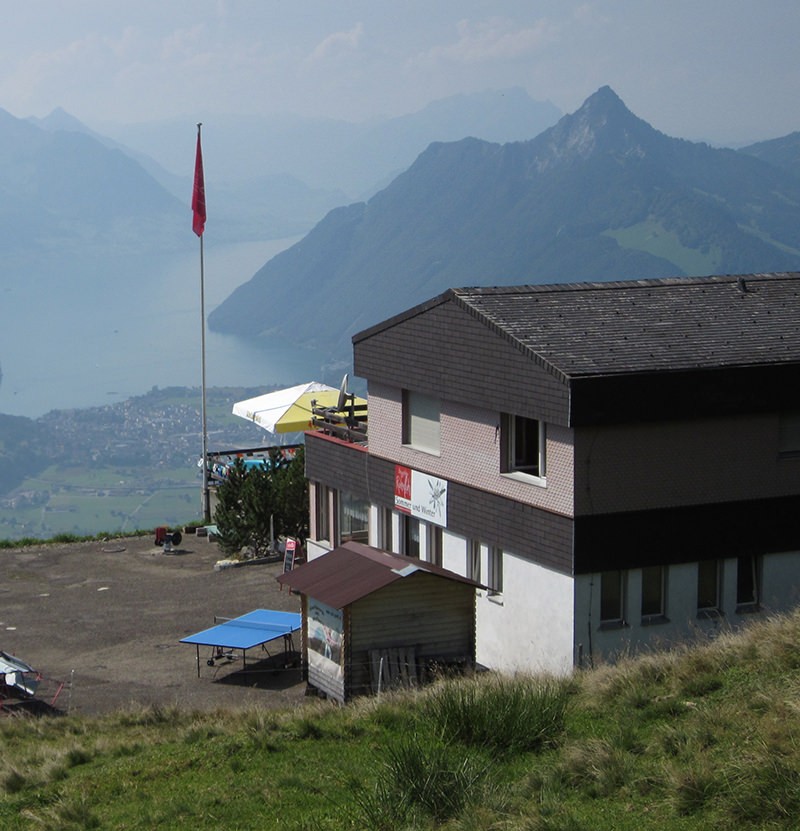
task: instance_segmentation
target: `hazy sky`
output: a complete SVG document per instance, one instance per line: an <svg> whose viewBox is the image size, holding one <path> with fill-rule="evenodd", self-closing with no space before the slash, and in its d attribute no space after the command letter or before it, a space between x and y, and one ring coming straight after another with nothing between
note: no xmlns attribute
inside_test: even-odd
<svg viewBox="0 0 800 831"><path fill-rule="evenodd" d="M17 116L43 116L59 105L95 128L108 121L129 123L179 116L202 121L214 114L287 112L359 120L375 115L396 115L419 109L431 100L458 93L523 86L535 100L549 100L568 113L602 85L609 83L635 113L671 136L733 143L775 137L800 129L800 5L797 0L405 0L140 0L32 0L12 4L6 0L0 61L0 107Z"/></svg>

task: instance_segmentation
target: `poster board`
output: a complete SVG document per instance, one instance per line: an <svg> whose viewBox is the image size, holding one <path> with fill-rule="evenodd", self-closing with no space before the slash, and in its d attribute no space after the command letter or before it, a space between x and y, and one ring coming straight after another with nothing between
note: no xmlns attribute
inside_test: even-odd
<svg viewBox="0 0 800 831"><path fill-rule="evenodd" d="M286 540L285 547L283 571L285 573L291 572L295 564L296 550L296 540L290 538Z"/></svg>

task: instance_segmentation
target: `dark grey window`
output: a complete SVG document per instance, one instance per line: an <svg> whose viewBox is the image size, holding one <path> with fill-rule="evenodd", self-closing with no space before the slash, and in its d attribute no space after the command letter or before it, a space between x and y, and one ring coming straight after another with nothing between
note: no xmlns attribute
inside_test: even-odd
<svg viewBox="0 0 800 831"><path fill-rule="evenodd" d="M663 618L666 614L665 595L666 569L662 566L649 566L642 569L642 583L641 614L643 619Z"/></svg>
<svg viewBox="0 0 800 831"><path fill-rule="evenodd" d="M496 546L490 546L488 556L488 586L490 594L497 595L503 593L503 550Z"/></svg>
<svg viewBox="0 0 800 831"><path fill-rule="evenodd" d="M625 620L624 609L623 570L613 570L601 573L601 607L600 611L601 623L621 623Z"/></svg>
<svg viewBox="0 0 800 831"><path fill-rule="evenodd" d="M757 609L760 601L760 558L756 556L740 556L737 561L737 611L749 611Z"/></svg>
<svg viewBox="0 0 800 831"><path fill-rule="evenodd" d="M697 607L699 612L717 612L720 608L720 569L718 560L706 560L698 563L697 600Z"/></svg>
<svg viewBox="0 0 800 831"><path fill-rule="evenodd" d="M420 521L416 518L411 516L405 515L403 525L403 554L410 557L420 558Z"/></svg>

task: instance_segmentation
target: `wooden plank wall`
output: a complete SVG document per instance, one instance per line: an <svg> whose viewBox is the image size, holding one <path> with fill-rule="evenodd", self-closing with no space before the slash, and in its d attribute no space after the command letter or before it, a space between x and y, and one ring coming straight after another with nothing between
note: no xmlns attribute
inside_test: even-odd
<svg viewBox="0 0 800 831"><path fill-rule="evenodd" d="M475 648L474 587L425 573L419 572L394 583L350 606L351 616L349 630L347 696L372 692L371 651L412 649L419 665L437 659L473 662Z"/></svg>

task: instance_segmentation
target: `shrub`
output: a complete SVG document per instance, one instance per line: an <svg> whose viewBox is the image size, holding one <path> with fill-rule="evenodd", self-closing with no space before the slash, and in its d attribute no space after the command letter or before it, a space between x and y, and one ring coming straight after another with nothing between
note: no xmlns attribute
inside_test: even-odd
<svg viewBox="0 0 800 831"><path fill-rule="evenodd" d="M249 469L238 459L217 491L217 505L214 516L218 531L220 548L229 555L237 555L247 547L255 558L262 556L271 550L273 542L272 536L289 536L303 539L307 538L308 506L307 485L304 474L304 451L300 447L290 464L282 464L277 452L271 453L269 466Z"/></svg>
<svg viewBox="0 0 800 831"><path fill-rule="evenodd" d="M422 720L428 720L445 740L453 740L503 753L512 753L536 750L553 745L563 732L567 707L571 692L570 682L554 678L520 676L506 678L499 677L486 677L446 682L436 686L420 701L420 712Z"/></svg>
<svg viewBox="0 0 800 831"><path fill-rule="evenodd" d="M420 734L415 734L387 748L387 761L372 792L357 791L356 799L362 812L366 827L374 829L397 829L421 812L439 823L457 817L470 803L479 801L489 769L487 762L469 751Z"/></svg>

